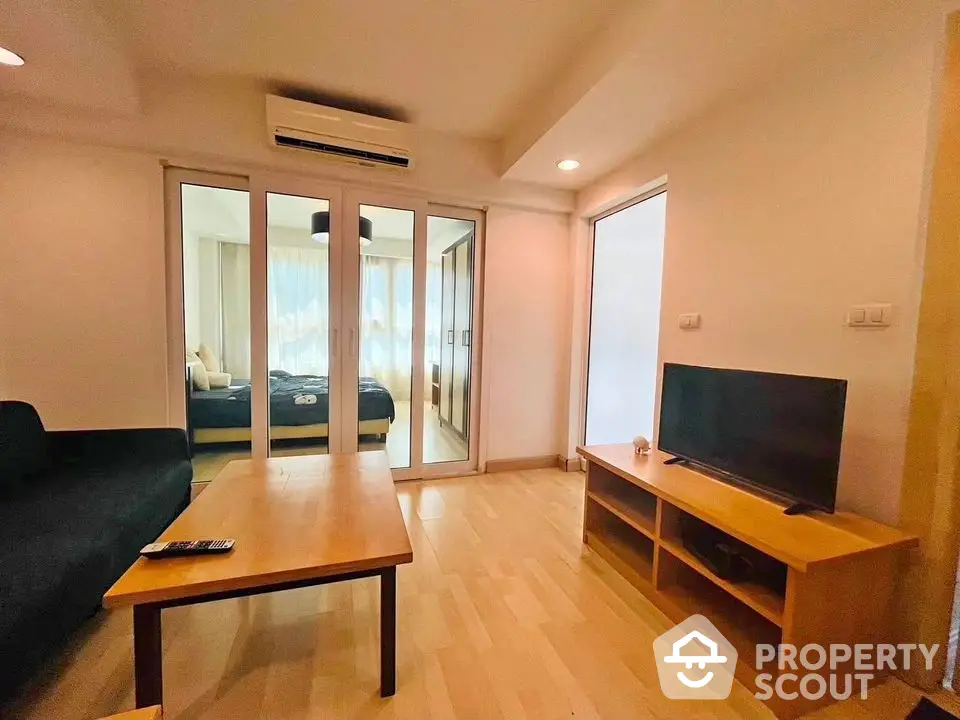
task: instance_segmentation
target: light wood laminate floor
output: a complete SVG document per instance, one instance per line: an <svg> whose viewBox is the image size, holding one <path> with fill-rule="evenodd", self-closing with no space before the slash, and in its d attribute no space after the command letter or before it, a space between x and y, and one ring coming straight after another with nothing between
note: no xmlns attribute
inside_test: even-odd
<svg viewBox="0 0 960 720"><path fill-rule="evenodd" d="M651 641L671 626L665 617L579 542L583 476L552 469L400 484L398 490L414 550L414 563L398 569L398 689L395 697L383 701L378 694L378 587L375 579L164 610L165 719L198 720L250 718L411 718L644 719L773 718L739 683L728 701L695 704L666 700L660 693ZM86 720L133 708L131 612L121 610L99 613L13 706L1 711L0 716L36 720ZM919 694L896 680L873 690L868 702L849 702L816 713L818 719L902 720Z"/></svg>

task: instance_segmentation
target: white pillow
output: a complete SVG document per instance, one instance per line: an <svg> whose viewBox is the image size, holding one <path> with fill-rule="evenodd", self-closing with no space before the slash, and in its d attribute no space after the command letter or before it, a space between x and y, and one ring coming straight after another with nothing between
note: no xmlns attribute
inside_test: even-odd
<svg viewBox="0 0 960 720"><path fill-rule="evenodd" d="M210 389L217 389L228 388L232 380L232 376L230 373L218 372L206 372Z"/></svg>
<svg viewBox="0 0 960 720"><path fill-rule="evenodd" d="M188 365L190 369L194 388L203 391L208 391L211 389L209 377L206 368L202 362L195 362Z"/></svg>
<svg viewBox="0 0 960 720"><path fill-rule="evenodd" d="M221 370L220 360L213 352L213 351L204 344L201 344L197 354L208 372L220 372Z"/></svg>

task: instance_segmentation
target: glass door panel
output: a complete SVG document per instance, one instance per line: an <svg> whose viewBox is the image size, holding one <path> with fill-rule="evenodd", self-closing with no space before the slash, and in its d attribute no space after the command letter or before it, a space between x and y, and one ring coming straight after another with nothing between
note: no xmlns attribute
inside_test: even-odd
<svg viewBox="0 0 960 720"><path fill-rule="evenodd" d="M184 389L171 396L174 415L185 405L188 427L201 455L210 454L210 478L234 457L384 450L397 480L431 475L425 464L435 465L434 476L476 468L477 383L478 284L482 275L482 213L470 210L429 206L419 199L317 184L303 179L275 176L193 178L191 171L168 172L168 205L172 239L169 256L174 280L183 279L183 326L175 311L171 325L189 353L180 366L180 351L171 345L171 379ZM200 363L216 387L197 389L185 374L190 363Z"/></svg>
<svg viewBox="0 0 960 720"><path fill-rule="evenodd" d="M474 279L474 261L476 221L430 215L427 226L427 289L425 370L429 377L428 392L424 398L423 459L425 463L462 462L470 458L471 400L473 355Z"/></svg>
<svg viewBox="0 0 960 720"><path fill-rule="evenodd" d="M667 193L662 192L600 219L594 223L593 258L585 412L584 442L588 445L628 442L638 434L653 438L658 368L658 343L660 323L660 305Z"/></svg>
<svg viewBox="0 0 960 720"><path fill-rule="evenodd" d="M329 453L331 428L331 357L330 348L331 206L328 199L273 192L266 193L267 282L267 355L268 365L270 454L275 456Z"/></svg>
<svg viewBox="0 0 960 720"><path fill-rule="evenodd" d="M409 468L412 462L411 446L413 415L411 408L413 390L415 218L413 210L361 203L359 207L359 237L346 241L359 243L359 341L357 425L358 446L360 450L386 449L392 468Z"/></svg>
<svg viewBox="0 0 960 720"><path fill-rule="evenodd" d="M249 262L250 230L250 193L244 190L181 182L179 186L185 364L186 426L193 450L194 481L201 484L212 480L229 461L251 456L251 408L249 392L251 354L250 331L250 283Z"/></svg>

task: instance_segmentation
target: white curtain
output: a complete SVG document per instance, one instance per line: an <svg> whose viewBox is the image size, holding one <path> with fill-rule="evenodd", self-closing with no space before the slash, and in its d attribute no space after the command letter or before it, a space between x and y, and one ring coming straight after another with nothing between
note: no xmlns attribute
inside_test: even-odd
<svg viewBox="0 0 960 720"><path fill-rule="evenodd" d="M198 284L198 298L199 302L198 315L199 339L205 344L219 357L223 358L221 310L221 271L220 242L212 238L202 237L198 240L197 256Z"/></svg>
<svg viewBox="0 0 960 720"><path fill-rule="evenodd" d="M268 258L268 360L270 369L281 369L294 374L328 375L329 369L329 255L327 247L308 248L276 246L269 249Z"/></svg>
<svg viewBox="0 0 960 720"><path fill-rule="evenodd" d="M413 298L413 264L411 259L373 256L361 256L361 352L360 375L377 379L388 389L395 400L409 401L411 397Z"/></svg>
<svg viewBox="0 0 960 720"><path fill-rule="evenodd" d="M268 368L299 374L327 375L329 371L329 256L327 247L271 246L268 252ZM387 388L396 400L411 400L413 293L413 264L411 259L362 255L361 260L361 350L360 375L375 378ZM249 377L250 330L249 321L249 246L223 243L224 251L222 264L224 360L234 377ZM436 354L432 347L439 348L439 323L428 322L427 360ZM439 318L440 292L428 292L428 321L434 315ZM440 269L428 267L428 277L439 287ZM431 311L431 300L438 306Z"/></svg>
<svg viewBox="0 0 960 720"><path fill-rule="evenodd" d="M249 246L244 244L220 242L221 274L221 322L223 342L221 363L225 372L231 373L234 378L250 379L250 327Z"/></svg>

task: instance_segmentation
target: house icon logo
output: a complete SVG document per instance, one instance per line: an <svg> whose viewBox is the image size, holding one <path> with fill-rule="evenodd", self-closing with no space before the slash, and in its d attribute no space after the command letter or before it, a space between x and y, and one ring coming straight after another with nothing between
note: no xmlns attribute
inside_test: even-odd
<svg viewBox="0 0 960 720"><path fill-rule="evenodd" d="M683 699L719 700L728 697L731 691L737 659L737 651L707 618L695 614L654 640L653 646L661 688L665 696L672 699Z"/></svg>

